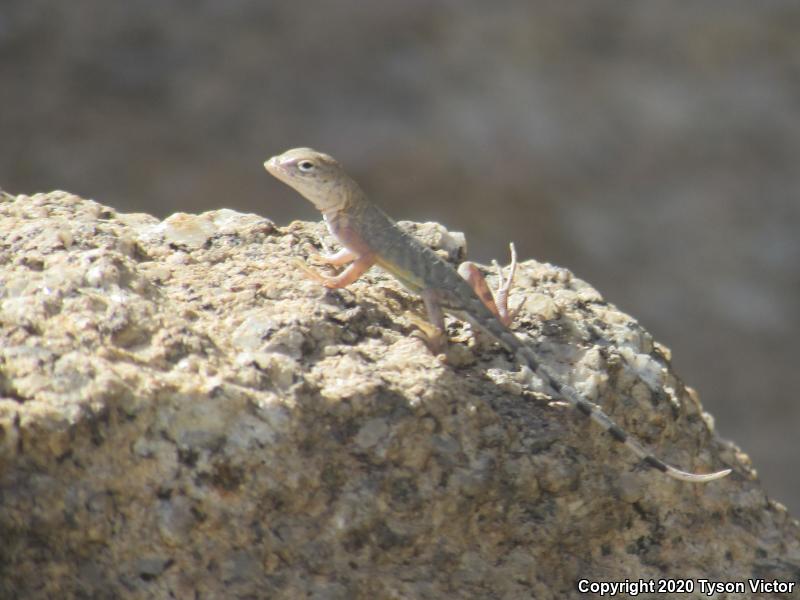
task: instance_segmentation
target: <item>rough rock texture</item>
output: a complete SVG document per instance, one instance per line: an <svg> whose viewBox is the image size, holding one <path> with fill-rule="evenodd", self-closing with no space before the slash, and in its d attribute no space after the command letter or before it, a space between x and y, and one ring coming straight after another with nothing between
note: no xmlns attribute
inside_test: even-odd
<svg viewBox="0 0 800 600"><path fill-rule="evenodd" d="M2 198L0 212L0 598L549 598L577 596L575 581L673 577L739 581L754 577L796 582L800 576L800 530L782 506L766 498L745 455L717 437L696 396L672 371L668 352L634 321L565 270L527 260L522 266L512 304L522 304L516 331L534 343L554 370L601 403L625 427L676 465L700 471L732 466L730 478L703 486L677 482L637 466L628 453L572 412L546 398L504 352L453 320L447 359L431 357L407 318L420 305L385 274L374 271L346 290L326 293L290 263L325 233L319 224L294 223L282 229L262 217L221 210L199 215L176 214L162 222L144 214L124 214L65 192ZM427 240L457 256L457 238L430 224L416 228Z"/></svg>
<svg viewBox="0 0 800 600"><path fill-rule="evenodd" d="M277 222L319 217L287 187L266 179L260 162L290 147L306 145L330 152L396 218L433 219L469 233L471 256L484 262L505 252L505 240L515 240L520 253L570 267L644 324L657 339L675 349L675 367L699 390L722 435L738 441L758 465L764 488L800 515L800 369L796 368L800 335L800 167L800 4L797 0L658 2L505 0L502 5L484 0L341 0L304 4L258 0L221 0L110 2L94 0L1 0L0 5L0 182L9 192L66 188L125 210L148 212L163 218L177 211L200 212L224 206L268 215Z"/></svg>

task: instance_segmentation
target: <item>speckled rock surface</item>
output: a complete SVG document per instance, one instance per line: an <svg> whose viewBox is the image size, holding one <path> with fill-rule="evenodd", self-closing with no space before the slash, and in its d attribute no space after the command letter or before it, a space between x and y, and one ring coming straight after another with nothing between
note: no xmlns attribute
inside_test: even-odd
<svg viewBox="0 0 800 600"><path fill-rule="evenodd" d="M703 486L675 482L644 468L596 428L540 393L507 354L457 321L449 321L450 346L445 357L431 357L408 318L421 304L378 269L344 291L325 292L291 265L325 234L320 224L299 223L280 228L262 217L221 210L199 215L176 214L161 222L147 215L123 213L60 191L45 195L2 197L0 212L0 598L553 598L578 596L576 581L683 578L741 582L753 577L796 582L800 576L800 529L780 505L766 498L744 453L714 436L710 417L670 367L669 353L636 323L567 271L527 260L521 267L511 305L522 305L515 330L537 347L552 369L602 405L619 423L675 465L701 472L732 466L730 478ZM428 224L416 230L458 256L458 237Z"/></svg>

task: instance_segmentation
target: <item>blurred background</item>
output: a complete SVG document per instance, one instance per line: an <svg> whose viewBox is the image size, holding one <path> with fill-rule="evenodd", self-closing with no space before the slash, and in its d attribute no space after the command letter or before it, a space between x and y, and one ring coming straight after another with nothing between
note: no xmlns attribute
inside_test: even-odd
<svg viewBox="0 0 800 600"><path fill-rule="evenodd" d="M507 241L515 240L521 255L568 267L637 319L673 351L675 367L687 383L698 389L722 436L733 439L750 454L770 493L800 516L800 369L797 364L800 313L800 4L794 1L633 3L599 0L569 2L393 1L282 2L261 0L108 2L84 0L3 0L0 4L0 187L15 194L65 189L124 211L145 211L163 217L175 211L197 212L224 207L260 213L283 225L294 218L320 219L310 206L262 171L263 160L290 147L306 144L335 155L383 207L398 219L435 220L467 234L473 260L507 259Z"/></svg>

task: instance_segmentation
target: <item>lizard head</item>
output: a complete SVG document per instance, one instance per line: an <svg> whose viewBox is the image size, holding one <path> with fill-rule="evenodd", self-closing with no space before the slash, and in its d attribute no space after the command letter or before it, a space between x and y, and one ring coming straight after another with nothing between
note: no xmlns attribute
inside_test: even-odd
<svg viewBox="0 0 800 600"><path fill-rule="evenodd" d="M265 169L275 177L293 188L313 203L321 211L325 211L339 209L352 192L358 187L345 173L337 161L328 155L309 148L295 148L273 157L264 163Z"/></svg>

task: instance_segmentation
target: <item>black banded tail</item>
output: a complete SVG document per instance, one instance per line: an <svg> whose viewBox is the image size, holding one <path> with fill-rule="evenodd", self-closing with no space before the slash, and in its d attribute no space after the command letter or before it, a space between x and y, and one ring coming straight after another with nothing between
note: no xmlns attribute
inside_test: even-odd
<svg viewBox="0 0 800 600"><path fill-rule="evenodd" d="M543 376L547 384L566 400L581 414L589 418L606 430L614 441L624 444L628 448L649 467L662 472L674 479L697 483L704 483L725 477L730 473L732 469L726 469L716 472L705 474L699 474L687 472L674 467L662 461L619 426L596 404L583 398L572 386L559 384L546 370L539 366L538 370L531 367L539 376ZM523 355L527 354L530 350L523 348Z"/></svg>
<svg viewBox="0 0 800 600"><path fill-rule="evenodd" d="M732 470L727 469L712 473L704 474L697 474L684 471L667 464L655 456L608 417L599 406L580 397L575 389L570 386L564 385L558 386L557 382L548 381L549 385L553 386L561 396L568 400L581 414L590 418L604 428L614 440L625 445L648 466L664 473L674 479L698 483L703 483L726 477Z"/></svg>
<svg viewBox="0 0 800 600"><path fill-rule="evenodd" d="M683 471L662 461L614 422L598 405L584 398L571 386L559 383L538 361L533 351L529 348L509 330L496 320L484 325L473 320L473 323L485 329L510 351L522 357L524 363L561 397L566 400L581 414L589 418L606 430L615 441L623 444L648 466L662 472L673 479L697 483L704 483L723 478L730 473L731 468L707 474L699 474Z"/></svg>

